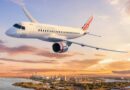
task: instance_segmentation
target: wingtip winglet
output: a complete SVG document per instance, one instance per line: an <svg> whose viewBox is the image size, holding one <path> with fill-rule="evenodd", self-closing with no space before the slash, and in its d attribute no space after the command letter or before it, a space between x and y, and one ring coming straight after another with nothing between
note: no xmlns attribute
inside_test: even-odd
<svg viewBox="0 0 130 90"><path fill-rule="evenodd" d="M31 22L37 23L39 22L35 19L33 17L27 9L23 1L20 5L24 13Z"/></svg>

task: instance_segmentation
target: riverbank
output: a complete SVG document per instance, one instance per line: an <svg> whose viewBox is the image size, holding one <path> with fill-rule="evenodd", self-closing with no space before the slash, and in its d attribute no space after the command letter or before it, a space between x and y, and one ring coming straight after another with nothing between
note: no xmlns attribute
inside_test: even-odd
<svg viewBox="0 0 130 90"><path fill-rule="evenodd" d="M15 83L12 85L24 88L28 88L36 90L60 90L58 89L63 90L102 90L100 89L105 90L110 90L115 88L119 90L123 90L121 89L125 90L124 88L128 86L130 86L130 83L126 82L113 82L105 83L107 82L98 83L94 83L90 84L89 82L89 84L85 83L87 84L83 83L73 83L65 82L61 81L63 82L52 83L54 82L50 83L46 84L47 83L40 83L26 82L21 82Z"/></svg>
<svg viewBox="0 0 130 90"><path fill-rule="evenodd" d="M14 86L12 84L16 83L17 82L31 82L33 81L29 79L19 78L0 78L0 90L35 90L33 89L29 89L28 87L28 89Z"/></svg>
<svg viewBox="0 0 130 90"><path fill-rule="evenodd" d="M32 89L37 90L44 90L46 88L43 88L44 83L43 85L43 83L39 83L27 82L18 82L20 83L15 83L12 85L19 87Z"/></svg>

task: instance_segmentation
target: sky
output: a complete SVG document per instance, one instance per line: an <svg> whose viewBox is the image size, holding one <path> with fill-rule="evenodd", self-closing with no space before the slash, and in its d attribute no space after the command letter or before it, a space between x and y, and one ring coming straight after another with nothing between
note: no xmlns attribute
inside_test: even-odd
<svg viewBox="0 0 130 90"><path fill-rule="evenodd" d="M25 21L29 22L25 16L20 6L20 0L0 0L0 12L1 10L0 19L0 69L1 67L0 73L6 75L4 74L19 73L34 73L34 72L54 74L54 72L59 73L59 72L64 73L73 73L76 71L75 73L96 74L106 75L120 75L125 72L125 75L130 75L130 38L130 0L72 0L24 0L24 3L34 18L35 17L41 23L57 25L81 28L89 17L93 15L94 19L88 31L95 34L103 36L101 37L95 37L87 35L73 40L74 41L95 46L111 49L119 50L128 51L128 53L118 53L102 51L97 51L93 49L82 47L77 45L73 45L70 47L68 52L60 54L53 53L52 48L52 43L47 42L34 39L21 39L9 37L5 35L5 32L14 24L18 22Z"/></svg>

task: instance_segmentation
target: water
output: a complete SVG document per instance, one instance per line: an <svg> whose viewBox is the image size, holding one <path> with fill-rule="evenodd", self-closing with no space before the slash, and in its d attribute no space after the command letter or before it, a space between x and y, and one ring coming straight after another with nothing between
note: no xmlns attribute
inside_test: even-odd
<svg viewBox="0 0 130 90"><path fill-rule="evenodd" d="M14 86L11 84L18 82L27 82L32 81L28 79L14 78L0 78L0 90L34 90L32 89L27 89L19 87Z"/></svg>
<svg viewBox="0 0 130 90"><path fill-rule="evenodd" d="M105 82L130 82L129 80L122 80L110 79L105 79Z"/></svg>

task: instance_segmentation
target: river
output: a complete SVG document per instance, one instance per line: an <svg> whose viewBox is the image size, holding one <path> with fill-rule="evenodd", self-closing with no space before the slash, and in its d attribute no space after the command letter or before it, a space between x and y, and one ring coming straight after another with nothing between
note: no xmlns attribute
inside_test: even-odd
<svg viewBox="0 0 130 90"><path fill-rule="evenodd" d="M19 87L14 86L11 84L18 82L27 82L32 81L28 79L14 78L0 78L0 90L34 90L32 89L27 89Z"/></svg>
<svg viewBox="0 0 130 90"><path fill-rule="evenodd" d="M105 82L130 82L130 80L122 80L110 79L105 79Z"/></svg>

